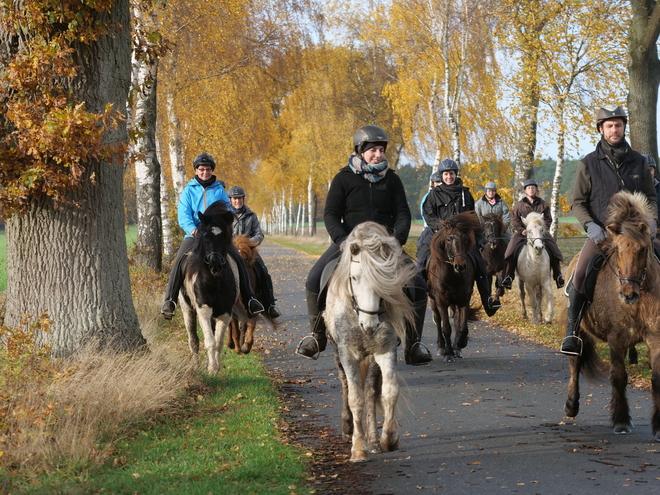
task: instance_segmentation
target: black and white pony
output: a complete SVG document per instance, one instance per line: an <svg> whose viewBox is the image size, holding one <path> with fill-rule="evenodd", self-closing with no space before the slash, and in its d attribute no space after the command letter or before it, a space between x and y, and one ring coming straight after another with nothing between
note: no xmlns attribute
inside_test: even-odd
<svg viewBox="0 0 660 495"><path fill-rule="evenodd" d="M188 335L189 345L194 358L198 358L199 340L196 327L198 319L203 333L208 361L208 373L215 374L221 370L221 357L225 332L232 317L232 309L241 310L241 305L236 303L239 298L239 277L237 264L228 254L228 248L232 240L232 232L233 214L227 210L224 202L215 202L208 207L205 213L198 213L201 222L198 228L195 245L188 254L183 268L184 282L179 298Z"/></svg>
<svg viewBox="0 0 660 495"><path fill-rule="evenodd" d="M399 393L396 372L396 352L399 339L405 345L405 325L414 320L413 306L402 289L410 285L416 273L414 265L404 253L397 240L382 226L373 222L366 222L355 227L342 246L341 256L329 284L326 309L323 314L335 355L343 390L342 428L345 439L352 441L351 462L367 461L367 454L397 449L399 441L396 407ZM376 407L379 402L385 413L380 440L377 433ZM366 434L362 421L366 419Z"/></svg>

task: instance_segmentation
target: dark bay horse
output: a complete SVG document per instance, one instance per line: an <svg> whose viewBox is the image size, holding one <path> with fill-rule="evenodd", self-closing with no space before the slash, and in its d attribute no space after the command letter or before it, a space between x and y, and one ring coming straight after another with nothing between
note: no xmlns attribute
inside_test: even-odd
<svg viewBox="0 0 660 495"><path fill-rule="evenodd" d="M505 262L504 257L506 249L506 244L504 238L506 231L506 227L500 215L496 213L491 213L485 215L481 218L483 233L487 243L481 249L482 256L486 265L489 280L489 284L492 288L492 280L495 276L496 293L498 297L504 296L505 290L501 285L504 276Z"/></svg>
<svg viewBox="0 0 660 495"><path fill-rule="evenodd" d="M476 320L477 309L469 307L475 280L475 268L472 260L467 253L476 246L475 233L480 227L480 222L474 211L457 214L442 222L442 226L434 235L431 241L431 255L428 273L431 305L438 331L438 353L442 353L444 362L453 362L455 357L462 357L462 350L468 344L468 321ZM454 317L455 335L452 343L452 329L448 313L449 307L454 307Z"/></svg>
<svg viewBox="0 0 660 495"><path fill-rule="evenodd" d="M244 320L239 320L235 315L231 320L227 338L227 346L232 349L237 353L247 354L251 351L254 341L254 333L257 322L259 318L258 316ZM233 239L233 242L246 265L252 286L257 291L257 279L254 267L258 255L257 242L253 242L247 237L243 235L239 235Z"/></svg>
<svg viewBox="0 0 660 495"><path fill-rule="evenodd" d="M650 205L642 193L618 192L611 200L606 224L607 240L601 245L607 260L598 275L592 304L585 308L579 335L583 340L582 356L570 356L570 379L565 410L568 417L575 417L579 411L579 375L581 371L587 378L594 378L602 369L595 347L595 338L607 342L610 349L611 363L609 372L612 388L611 419L615 434L630 434L632 425L626 393L628 377L624 361L627 350L636 343L643 341L648 345L652 372L652 391L654 404L651 423L654 440L660 441L660 266L654 256L650 229L646 220L652 218L655 205ZM570 273L574 272L577 256L568 268Z"/></svg>
<svg viewBox="0 0 660 495"><path fill-rule="evenodd" d="M398 447L399 439L396 409L399 392L396 371L396 359L398 340L405 346L406 324L414 321L413 305L404 292L404 287L411 285L416 273L415 265L404 253L398 241L388 233L385 227L373 222L365 222L355 227L342 245L341 256L329 284L326 308L323 313L330 339L335 351L335 358L343 391L342 428L344 437L352 442L350 461L355 462L367 461L368 453L391 451ZM377 405L381 406L384 413L381 436L378 436Z"/></svg>
<svg viewBox="0 0 660 495"><path fill-rule="evenodd" d="M225 331L232 317L232 311L239 297L239 284L238 269L233 259L228 256L228 247L232 237L233 214L227 210L224 202L215 202L208 207L205 213L198 213L201 222L198 228L195 245L188 254L183 269L184 281L179 300L189 339L189 345L193 355L196 359L199 351L199 339L197 333L197 319L203 332L208 361L208 373L217 374L221 368L221 357Z"/></svg>

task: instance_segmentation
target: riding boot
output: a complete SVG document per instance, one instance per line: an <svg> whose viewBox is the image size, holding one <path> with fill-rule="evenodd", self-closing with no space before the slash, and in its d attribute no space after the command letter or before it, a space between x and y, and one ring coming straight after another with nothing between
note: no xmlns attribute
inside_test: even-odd
<svg viewBox="0 0 660 495"><path fill-rule="evenodd" d="M326 327L323 319L320 315L318 304L318 295L306 289L306 296L309 320L312 332L311 336L304 337L300 342L296 350L296 353L308 359L316 360L321 352L325 350L327 344Z"/></svg>
<svg viewBox="0 0 660 495"><path fill-rule="evenodd" d="M274 292L272 279L263 261L260 256L257 256L254 266L256 268L257 280L262 281L258 285L262 286L261 299L267 308L267 312L270 318L275 319L282 315L275 305L276 300L274 296Z"/></svg>
<svg viewBox="0 0 660 495"><path fill-rule="evenodd" d="M431 354L421 341L426 309L427 297L423 300L416 303L414 324L408 321L406 325L406 340L404 352L404 357L406 365L422 365L432 361Z"/></svg>
<svg viewBox="0 0 660 495"><path fill-rule="evenodd" d="M254 291L251 285L245 262L234 245L231 242L228 247L228 254L232 256L237 265L239 274L239 285L241 296L241 298L250 318L254 317L258 314L264 311L264 307L255 296Z"/></svg>
<svg viewBox="0 0 660 495"><path fill-rule="evenodd" d="M580 356L582 351L582 341L579 337L579 328L582 317L583 310L587 302L586 295L577 291L574 287L571 287L568 298L567 309L567 323L566 336L562 342L560 352L569 355L573 355Z"/></svg>
<svg viewBox="0 0 660 495"><path fill-rule="evenodd" d="M486 268L480 253L474 249L469 252L475 265L475 280L480 296L484 310L489 317L494 315L501 306L499 298L491 295L491 288L488 277Z"/></svg>
<svg viewBox="0 0 660 495"><path fill-rule="evenodd" d="M506 266L504 272L504 277L500 285L506 289L512 290L512 285L513 279L515 275L515 270L514 263L513 259L506 259Z"/></svg>
<svg viewBox="0 0 660 495"><path fill-rule="evenodd" d="M179 292L183 282L183 267L185 256L189 250L190 246L194 243L184 239L184 241L181 245L170 274L167 287L163 307L162 305L161 313L166 320L171 320L175 311L178 299Z"/></svg>
<svg viewBox="0 0 660 495"><path fill-rule="evenodd" d="M564 287L565 281L562 275L560 263L558 259L554 255L550 254L551 269L553 273L553 278L555 281L558 289Z"/></svg>

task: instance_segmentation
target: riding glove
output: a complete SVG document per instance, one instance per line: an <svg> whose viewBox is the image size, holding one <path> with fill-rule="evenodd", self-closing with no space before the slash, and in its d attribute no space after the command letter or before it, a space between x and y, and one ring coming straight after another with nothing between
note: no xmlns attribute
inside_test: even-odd
<svg viewBox="0 0 660 495"><path fill-rule="evenodd" d="M588 222L584 225L587 232L588 237L596 244L602 241L606 238L606 234L603 228L599 225L594 222Z"/></svg>

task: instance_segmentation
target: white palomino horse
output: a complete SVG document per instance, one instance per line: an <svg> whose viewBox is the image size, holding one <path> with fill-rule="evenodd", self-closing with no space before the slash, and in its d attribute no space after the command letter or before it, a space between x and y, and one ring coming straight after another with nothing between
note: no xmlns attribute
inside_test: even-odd
<svg viewBox="0 0 660 495"><path fill-rule="evenodd" d="M323 314L335 355L343 390L342 430L345 438L352 442L350 461L355 462L366 461L369 453L395 450L400 442L396 417L396 408L399 392L396 373L396 352L399 339L405 346L405 325L414 320L413 306L403 291L404 287L411 284L416 272L414 264L407 258L397 240L388 234L384 227L374 222L365 222L355 227L342 246L342 254L329 284L326 309ZM380 440L377 432L376 409L379 400L384 413ZM366 433L362 423L366 418Z"/></svg>
<svg viewBox="0 0 660 495"><path fill-rule="evenodd" d="M536 212L532 212L522 219L527 231L527 240L518 257L516 270L521 306L521 314L523 318L528 318L524 295L528 296L531 307L532 316L531 323L540 323L544 321L547 325L552 322L554 310L554 294L552 286L552 280L549 254L543 243L543 237L547 233L542 214ZM543 292L547 303L544 320L542 316L542 309Z"/></svg>

